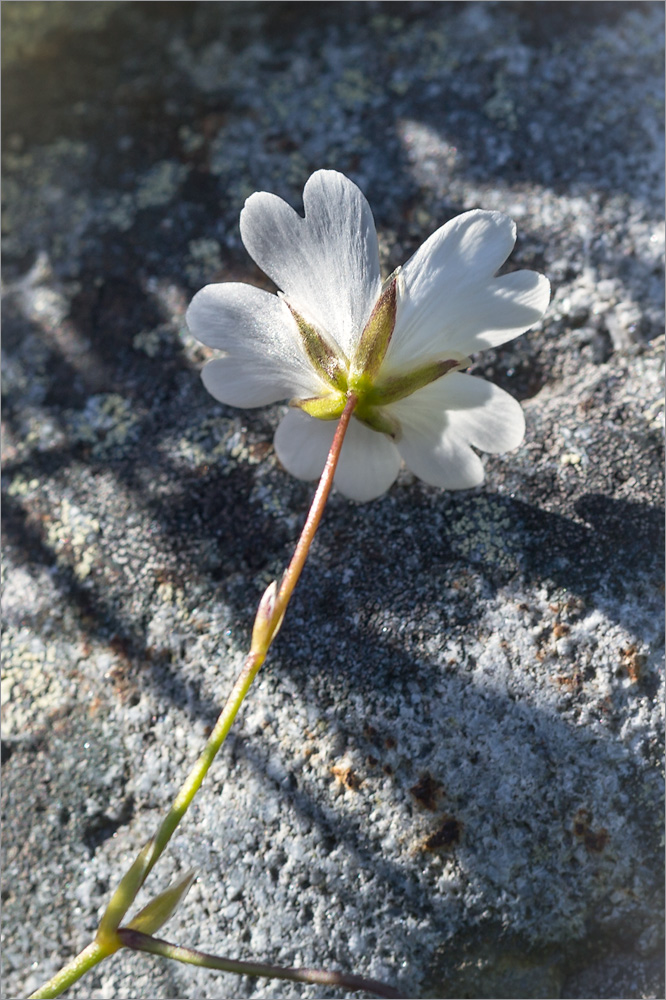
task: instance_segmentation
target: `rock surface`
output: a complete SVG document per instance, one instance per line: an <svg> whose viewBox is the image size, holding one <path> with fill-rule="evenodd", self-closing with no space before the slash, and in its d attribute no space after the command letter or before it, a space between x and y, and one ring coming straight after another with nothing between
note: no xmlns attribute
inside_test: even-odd
<svg viewBox="0 0 666 1000"><path fill-rule="evenodd" d="M207 354L186 331L182 316L192 293L208 281L241 280L267 285L240 244L237 215L250 192L269 189L298 206L304 180L318 167L340 168L363 188L374 210L387 274L449 217L475 206L514 216L520 233L511 265L537 268L551 277L554 299L543 323L522 338L476 359L475 368L523 400L529 429L519 451L487 460L485 486L459 494L438 493L404 474L386 497L361 507L334 496L281 634L229 741L150 887L164 887L171 875L193 866L200 875L166 937L238 958L344 969L389 980L410 997L663 997L662 951L662 410L662 5L654 3L4 3L4 599L3 735L5 996L26 995L89 941L110 890L164 812L206 736L241 664L258 597L288 560L313 491L280 469L270 446L279 408L240 412L218 405L204 392L197 374ZM69 991L78 998L342 997L343 991L232 977L119 953Z"/></svg>

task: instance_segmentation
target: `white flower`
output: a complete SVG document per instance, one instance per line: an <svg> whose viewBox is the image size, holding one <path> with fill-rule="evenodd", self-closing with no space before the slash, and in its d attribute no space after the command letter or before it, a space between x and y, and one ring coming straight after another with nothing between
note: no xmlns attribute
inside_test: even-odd
<svg viewBox="0 0 666 1000"><path fill-rule="evenodd" d="M389 281L381 283L376 229L370 208L360 189L341 173L321 169L312 175L304 188L305 219L273 193L257 192L248 199L240 217L241 236L250 255L280 290L277 296L242 283L209 284L194 297L186 318L194 337L225 354L203 367L203 383L215 398L234 407L257 407L290 398L293 406L276 429L275 448L281 463L296 477L312 481L320 476L348 390L360 399L345 439L334 481L339 491L354 500L365 501L379 496L393 484L402 462L424 482L447 489L465 489L483 482L483 463L472 447L495 454L518 447L525 434L521 405L502 389L458 370L470 363L467 354L501 344L521 334L541 318L550 298L547 278L526 269L495 277L515 245L515 223L501 213L475 210L456 217L436 231Z"/></svg>

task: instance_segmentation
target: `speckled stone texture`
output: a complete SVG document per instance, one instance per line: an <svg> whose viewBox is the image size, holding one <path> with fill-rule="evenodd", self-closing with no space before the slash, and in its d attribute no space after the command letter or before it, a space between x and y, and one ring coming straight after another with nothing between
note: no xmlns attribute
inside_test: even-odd
<svg viewBox="0 0 666 1000"><path fill-rule="evenodd" d="M543 323L519 340L475 359L475 368L524 402L528 436L516 453L487 459L483 488L445 494L403 475L387 496L361 507L334 495L281 634L231 737L149 889L155 892L190 865L200 876L165 936L234 957L339 968L389 980L410 997L662 997L662 817L662 181L663 5L655 3L57 3L4 2L4 455L3 892L5 997L25 996L89 940L110 890L156 825L194 759L242 662L258 597L288 560L314 490L281 470L270 445L280 408L241 412L219 405L206 394L197 375L208 353L190 338L182 317L192 293L209 281L241 280L268 287L239 242L238 215L254 190L274 191L298 207L303 184L315 168L340 168L363 188L375 213L386 274L450 217L473 207L502 210L516 218L520 235L510 266L540 269L553 281L553 301ZM120 953L70 990L77 998L340 998L345 992L199 971Z"/></svg>

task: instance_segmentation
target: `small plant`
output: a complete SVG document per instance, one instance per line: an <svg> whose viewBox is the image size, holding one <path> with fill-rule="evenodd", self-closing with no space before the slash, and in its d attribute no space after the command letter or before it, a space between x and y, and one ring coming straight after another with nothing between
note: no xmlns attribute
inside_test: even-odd
<svg viewBox="0 0 666 1000"><path fill-rule="evenodd" d="M400 995L389 985L346 973L284 968L222 958L168 942L155 936L172 916L195 878L191 872L157 895L137 914L127 919L136 898L197 793L279 631L333 485L351 500L369 501L391 487L402 463L426 483L446 489L465 489L483 482L483 466L474 448L495 454L519 446L525 431L521 407L506 391L461 371L470 363L467 355L517 337L541 318L549 301L549 281L535 272L523 270L496 277L516 241L513 221L497 212L470 211L439 228L403 267L381 282L376 231L370 207L358 187L339 172L321 170L312 175L304 188L304 219L277 196L262 191L249 197L241 215L241 235L250 254L280 289L277 296L238 282L207 286L194 297L186 318L192 333L204 343L225 353L205 366L202 381L213 396L230 406L257 407L289 398L291 408L276 429L275 450L284 467L298 478L320 481L288 570L265 590L255 617L250 649L242 670L200 756L184 782L154 837L144 846L111 897L93 941L30 999L57 997L90 969L123 947L221 971L341 987L391 998Z"/></svg>

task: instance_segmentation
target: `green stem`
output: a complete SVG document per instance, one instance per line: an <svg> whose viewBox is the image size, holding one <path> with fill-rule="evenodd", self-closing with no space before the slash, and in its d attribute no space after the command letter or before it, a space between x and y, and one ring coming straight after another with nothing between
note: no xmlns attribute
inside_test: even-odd
<svg viewBox="0 0 666 1000"><path fill-rule="evenodd" d="M95 940L38 990L29 996L28 1000L49 1000L58 996L84 975L88 971L108 956L111 952Z"/></svg>
<svg viewBox="0 0 666 1000"><path fill-rule="evenodd" d="M243 975L280 979L296 982L340 987L348 990L369 992L388 1000L399 1000L400 994L389 985L376 980L334 971L329 971L306 968L284 968L264 963L241 961L220 957L194 949L178 946L158 938L125 928L121 928L118 933L124 945L133 950L145 952L196 966Z"/></svg>
<svg viewBox="0 0 666 1000"><path fill-rule="evenodd" d="M117 903L118 914L111 924L103 919L98 938L33 996L37 998L58 996L90 968L120 947L117 927L143 883L163 852L190 805L223 743L276 635L290 599L304 565L331 489L346 431L357 401L355 394L350 393L344 410L340 418L321 478L294 554L283 577L267 627L259 629L260 642L254 643L234 686L202 752L178 793L150 845L143 849L148 854L134 863L145 866L130 894L120 892Z"/></svg>
<svg viewBox="0 0 666 1000"><path fill-rule="evenodd" d="M290 563L283 577L277 597L273 617L274 622L279 623L283 616L306 560L311 544L320 522L332 485L346 431L358 401L355 393L351 392L347 396L347 403L340 417L322 475L305 524Z"/></svg>
<svg viewBox="0 0 666 1000"><path fill-rule="evenodd" d="M257 649L251 650L203 751L177 795L155 838L153 852L145 874L145 879L167 845L201 785L214 759L223 743L256 675L264 661L301 573L325 507L332 485L346 431L356 404L356 396L352 394L339 421L321 478L293 556L281 582L271 618L273 628L267 635L264 644Z"/></svg>
<svg viewBox="0 0 666 1000"><path fill-rule="evenodd" d="M247 658L221 713L202 752L174 800L168 813L162 822L154 839L154 848L145 874L146 878L163 852L194 798L226 737L255 677L264 661L266 654L250 653Z"/></svg>

